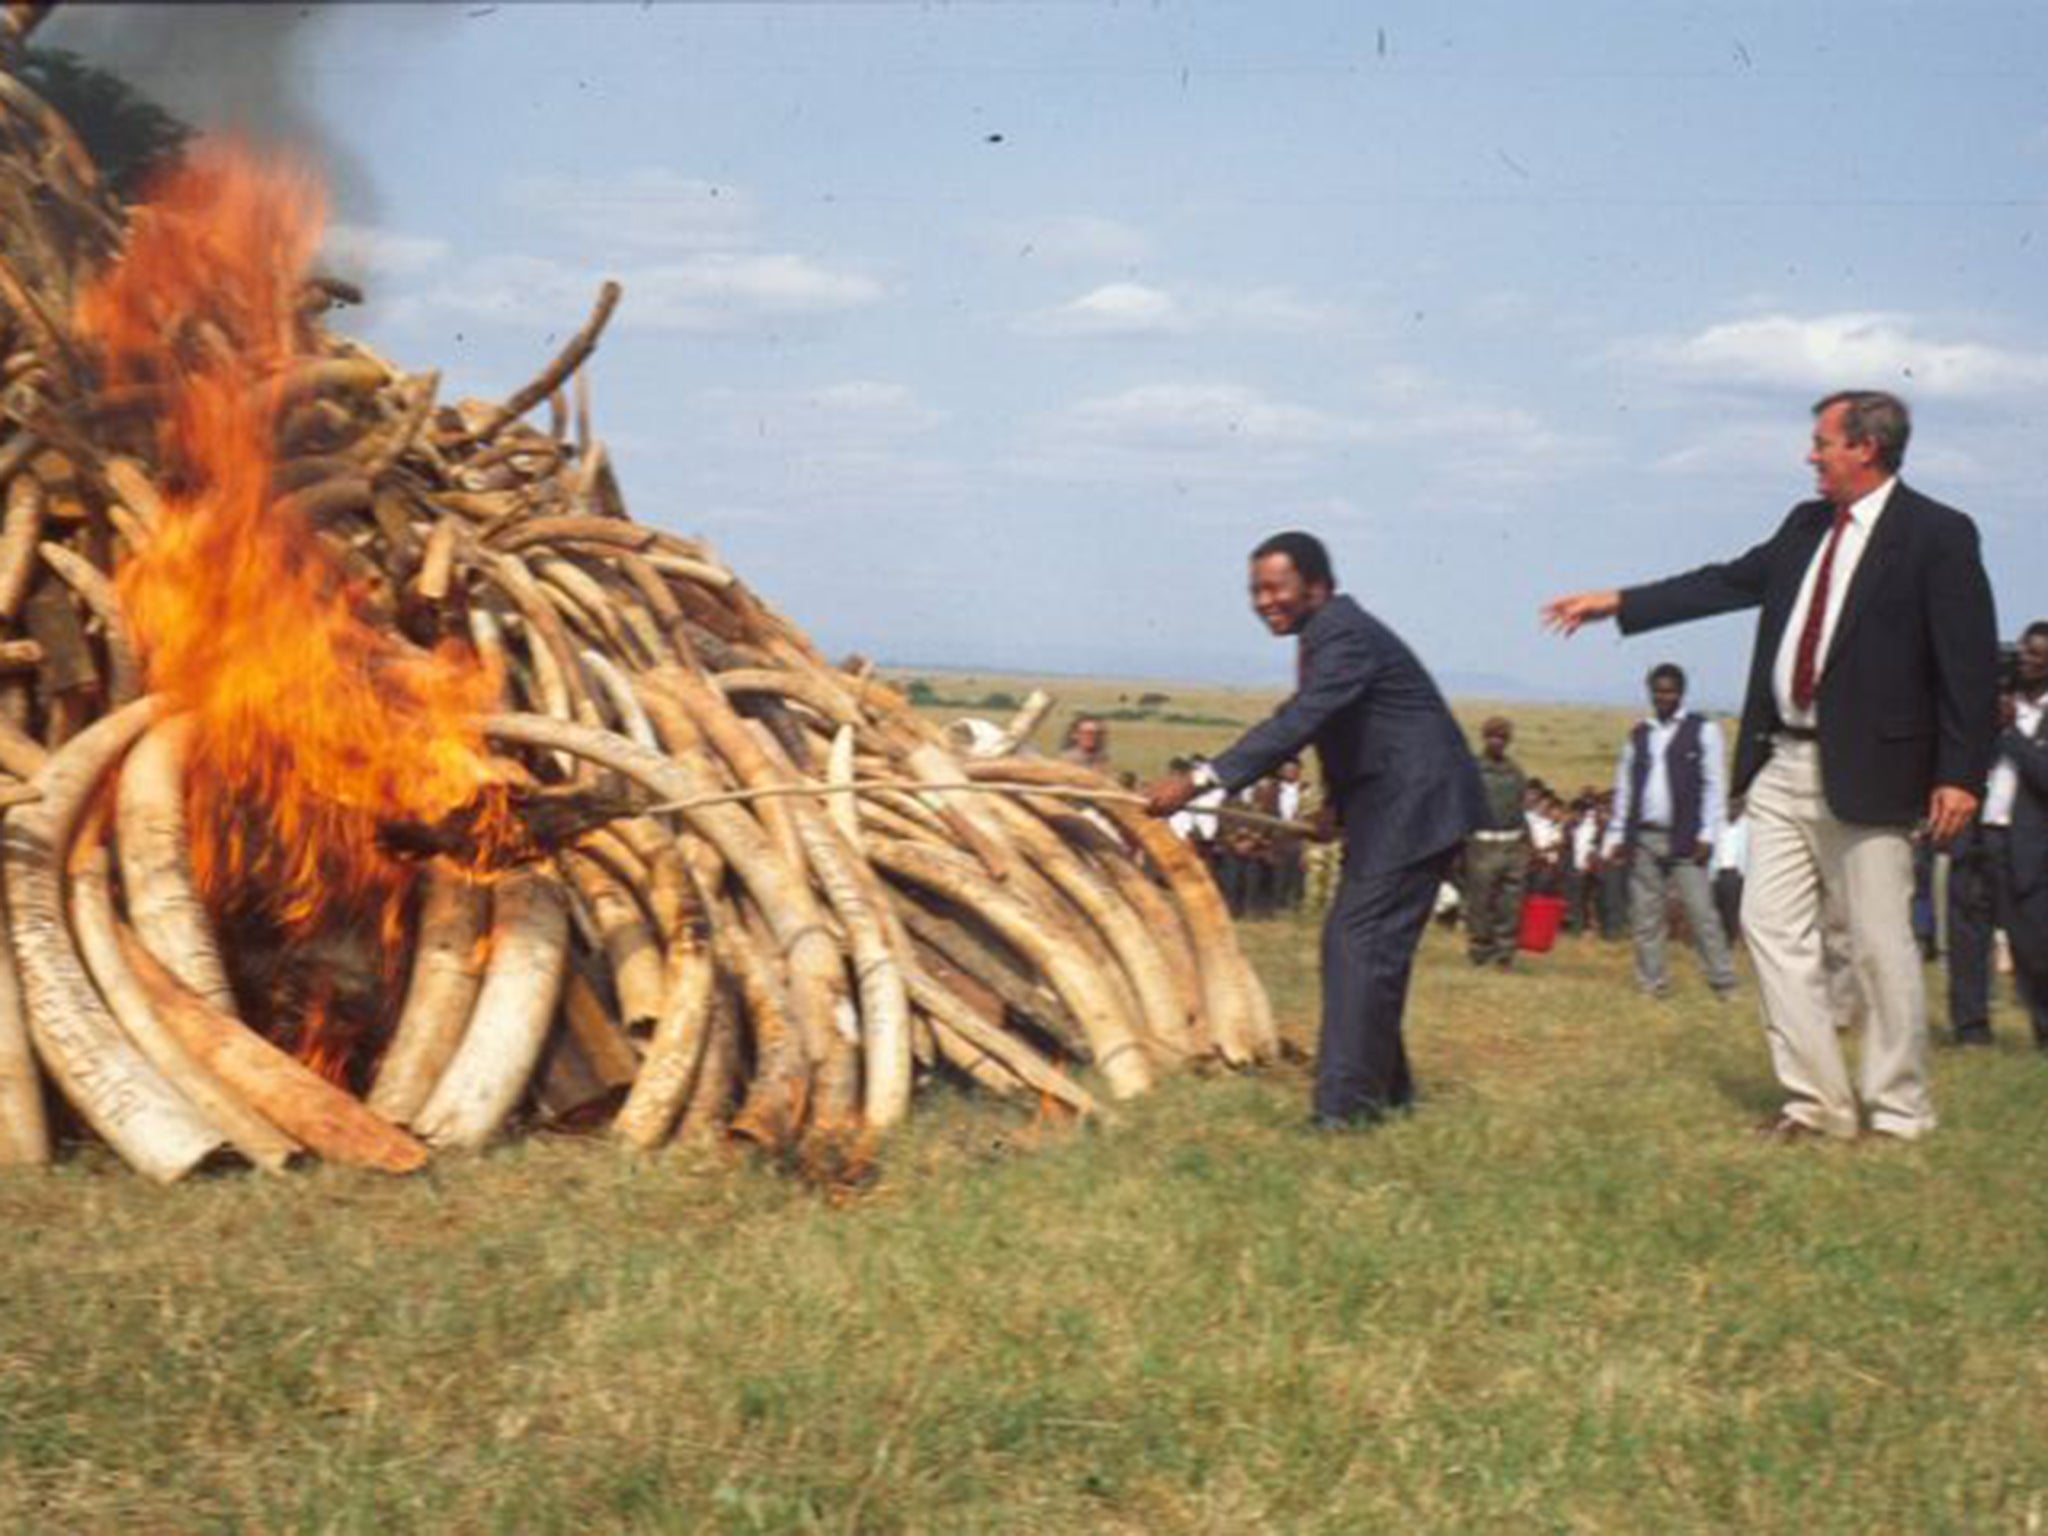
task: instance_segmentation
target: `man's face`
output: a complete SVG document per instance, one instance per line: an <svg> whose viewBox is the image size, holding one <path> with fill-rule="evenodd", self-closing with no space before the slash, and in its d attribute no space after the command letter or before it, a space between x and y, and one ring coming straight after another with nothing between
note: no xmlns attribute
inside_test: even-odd
<svg viewBox="0 0 2048 1536"><path fill-rule="evenodd" d="M1499 729L1485 731L1483 738L1485 756L1497 762L1504 757L1511 740L1511 732Z"/></svg>
<svg viewBox="0 0 2048 1536"><path fill-rule="evenodd" d="M1683 688L1676 680L1666 676L1660 676L1649 684L1650 697L1657 719L1668 720L1679 710L1683 700Z"/></svg>
<svg viewBox="0 0 2048 1536"><path fill-rule="evenodd" d="M1102 738L1102 728L1099 723L1091 720L1084 720L1076 724L1074 735L1075 743L1081 750L1092 753L1099 748Z"/></svg>
<svg viewBox="0 0 2048 1536"><path fill-rule="evenodd" d="M1275 636L1295 634L1314 612L1328 600L1331 590L1326 584L1305 582L1289 555L1277 553L1252 561L1250 569L1250 599L1254 610Z"/></svg>
<svg viewBox="0 0 2048 1536"><path fill-rule="evenodd" d="M1817 492L1837 507L1848 507L1882 482L1886 475L1878 459L1878 445L1873 441L1850 443L1846 425L1847 403L1839 403L1826 409L1815 421L1807 462L1815 470Z"/></svg>
<svg viewBox="0 0 2048 1536"><path fill-rule="evenodd" d="M2048 683L2048 635L2037 635L2021 640L2017 656L2017 673L2021 688L2030 694L2039 693Z"/></svg>

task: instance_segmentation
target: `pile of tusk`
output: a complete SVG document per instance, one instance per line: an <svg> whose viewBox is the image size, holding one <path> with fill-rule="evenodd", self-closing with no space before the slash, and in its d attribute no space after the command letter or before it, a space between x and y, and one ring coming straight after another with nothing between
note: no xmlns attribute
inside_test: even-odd
<svg viewBox="0 0 2048 1536"><path fill-rule="evenodd" d="M437 402L437 375L403 373L303 311L280 431L276 516L305 518L376 624L419 641L456 638L497 667L503 698L479 730L538 784L636 785L653 802L500 879L475 880L441 862L421 866L404 983L341 1072L316 1072L239 1017L234 960L195 886L186 812L190 725L148 692L110 578L173 512L132 401L97 391L68 318L81 283L120 249L124 216L67 127L0 63L0 491L0 801L7 942L0 944L0 1163L42 1163L66 1131L88 1130L144 1174L168 1181L223 1153L275 1170L302 1154L397 1173L529 1123L600 1124L634 1147L736 1134L773 1149L885 1130L905 1119L919 1083L946 1076L1082 1115L1198 1058L1250 1064L1276 1049L1269 1005L1200 859L1098 774L1024 754L971 761L867 668L834 667L700 542L632 521L590 417L584 364L619 297L608 283L588 323L533 383L503 403Z"/></svg>

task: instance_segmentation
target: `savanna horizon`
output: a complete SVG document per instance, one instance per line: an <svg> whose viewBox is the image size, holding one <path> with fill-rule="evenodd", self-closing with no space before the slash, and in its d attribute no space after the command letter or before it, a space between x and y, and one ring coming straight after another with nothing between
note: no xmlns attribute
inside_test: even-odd
<svg viewBox="0 0 2048 1536"><path fill-rule="evenodd" d="M1133 771L1145 782L1165 772L1171 759L1193 753L1214 754L1287 697L1285 688L1182 681L891 665L881 674L899 689L927 681L945 702L919 704L921 712L940 722L971 714L1000 721L1036 687L1052 694L1055 705L1030 742L1037 751L1056 751L1074 717L1086 714L1108 719L1112 769ZM1610 786L1623 737L1643 710L1624 706L1523 702L1453 695L1448 702L1476 751L1480 721L1499 713L1516 722L1513 753L1526 771L1562 790Z"/></svg>

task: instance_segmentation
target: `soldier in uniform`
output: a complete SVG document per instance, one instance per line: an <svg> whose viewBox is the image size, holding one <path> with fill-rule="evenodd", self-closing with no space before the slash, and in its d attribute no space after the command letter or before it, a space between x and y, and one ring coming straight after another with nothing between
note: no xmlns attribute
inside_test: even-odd
<svg viewBox="0 0 2048 1536"><path fill-rule="evenodd" d="M1468 836L1465 847L1465 905L1469 958L1473 964L1511 968L1518 945L1521 908L1530 854L1524 807L1527 777L1508 754L1514 728L1509 720L1495 715L1482 724L1483 750L1477 764L1486 802L1486 821Z"/></svg>

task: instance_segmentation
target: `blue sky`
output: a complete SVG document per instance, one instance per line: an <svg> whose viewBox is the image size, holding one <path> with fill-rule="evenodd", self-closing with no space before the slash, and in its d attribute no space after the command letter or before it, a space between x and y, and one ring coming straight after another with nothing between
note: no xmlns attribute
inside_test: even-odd
<svg viewBox="0 0 2048 1536"><path fill-rule="evenodd" d="M366 281L372 301L342 322L405 367L443 369L445 393L503 397L528 379L614 276L626 295L593 368L596 415L637 518L705 537L830 650L912 662L1284 684L1292 662L1245 611L1242 556L1267 531L1308 526L1329 539L1344 586L1399 629L1454 692L1500 677L1539 696L1631 698L1653 660L1685 663L1704 702L1734 700L1750 640L1745 618L1630 641L1540 636L1535 609L1558 591L1656 576L1747 547L1810 489L1803 458L1811 400L1841 385L1898 388L1918 417L1906 478L1979 519L2007 632L2048 611L2048 539L2031 462L2048 395L2048 9L2034 4L1560 4L327 5L225 79L208 29L275 30L287 8L92 6L45 37L86 50L139 39L142 82L184 111L316 143L336 171L335 263Z"/></svg>

